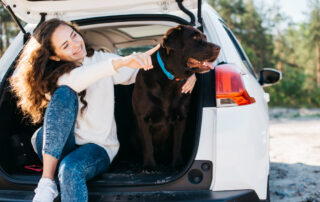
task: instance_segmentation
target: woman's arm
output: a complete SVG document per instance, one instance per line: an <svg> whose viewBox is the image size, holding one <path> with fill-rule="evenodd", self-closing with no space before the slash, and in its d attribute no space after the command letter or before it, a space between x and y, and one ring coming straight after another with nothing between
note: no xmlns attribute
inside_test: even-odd
<svg viewBox="0 0 320 202"><path fill-rule="evenodd" d="M150 55L156 51L159 47L159 45L144 53L139 53L124 57L109 53L96 52L92 59L92 63L78 67L74 69L70 72L63 75L58 79L57 86L67 85L78 93L82 91L87 88L94 83L103 78L117 74L119 70L125 67L129 67L135 70L142 68L145 70L152 68L151 58Z"/></svg>
<svg viewBox="0 0 320 202"><path fill-rule="evenodd" d="M182 93L191 93L193 89L197 79L196 78L195 74L194 74L190 76L182 87Z"/></svg>
<svg viewBox="0 0 320 202"><path fill-rule="evenodd" d="M57 83L58 86L66 85L68 86L78 93L82 91L94 83L103 78L116 74L117 72L114 68L112 64L112 62L113 58L117 57L116 55L105 53L100 52L96 52L93 57L88 60L94 60L89 62L91 63L89 64L78 67L74 69L68 73L63 74L58 80Z"/></svg>

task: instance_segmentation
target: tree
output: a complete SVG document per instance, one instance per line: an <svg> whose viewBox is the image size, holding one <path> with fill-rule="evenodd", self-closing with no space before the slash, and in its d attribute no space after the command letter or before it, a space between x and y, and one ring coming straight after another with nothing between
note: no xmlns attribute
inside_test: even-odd
<svg viewBox="0 0 320 202"><path fill-rule="evenodd" d="M242 32L238 33L241 41L251 48L255 52L256 56L255 58L250 58L253 60L252 62L256 70L258 70L264 66L273 66L273 36L269 32L268 28L263 26L263 22L267 20L261 18L264 16L258 12L252 0L248 0L245 5L247 12L245 13L241 17Z"/></svg>
<svg viewBox="0 0 320 202"><path fill-rule="evenodd" d="M226 22L231 30L234 30L239 28L240 24L240 19L239 17L246 12L245 6L243 0L210 0L209 3L216 9Z"/></svg>
<svg viewBox="0 0 320 202"><path fill-rule="evenodd" d="M268 29L263 26L263 21L262 16L257 10L252 0L212 0L208 2L219 12L219 13L223 19L225 19L229 27L234 33L237 37L245 50L254 67L256 71L259 71L261 67L266 66L273 66L273 41L272 35L268 33Z"/></svg>
<svg viewBox="0 0 320 202"><path fill-rule="evenodd" d="M16 36L19 30L18 28L12 20L11 16L9 14L3 6L4 5L0 4L0 58L7 47L8 47L10 43L10 39Z"/></svg>
<svg viewBox="0 0 320 202"><path fill-rule="evenodd" d="M310 30L310 34L309 41L310 47L314 48L316 53L316 70L317 86L320 87L320 0L311 0L310 3L312 5L313 9L311 12L310 17L310 24L309 22Z"/></svg>

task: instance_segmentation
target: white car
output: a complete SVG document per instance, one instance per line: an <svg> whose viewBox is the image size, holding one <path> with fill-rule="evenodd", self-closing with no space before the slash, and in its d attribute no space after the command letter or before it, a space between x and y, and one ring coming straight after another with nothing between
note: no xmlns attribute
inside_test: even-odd
<svg viewBox="0 0 320 202"><path fill-rule="evenodd" d="M89 201L240 201L261 201L268 200L269 153L269 128L268 107L269 95L263 91L263 86L271 85L281 80L281 72L268 68L263 69L257 78L249 60L235 37L216 11L207 3L200 0L119 0L115 1L89 0L67 0L63 1L45 0L1 0L14 15L27 23L23 30L18 34L0 60L0 138L0 201L30 201L34 195L33 191L41 175L39 162L29 144L30 137L38 126L29 125L27 120L23 120L15 99L10 92L10 87L7 79L13 74L15 61L29 35L40 22L52 18L58 18L77 23L83 35L91 46L97 50L108 51L123 55L145 50L161 42L162 37L167 30L180 24L189 24L202 29L209 41L219 45L221 49L219 56L215 62L215 70L205 74L197 75L197 84L192 94L193 102L187 126L183 148L186 162L182 170L174 171L160 167L156 172L141 172L139 162L134 160L134 155L128 148L132 147L128 141L132 124L131 96L133 85L115 87L116 108L115 112L120 144L120 150L109 171L88 182Z"/></svg>

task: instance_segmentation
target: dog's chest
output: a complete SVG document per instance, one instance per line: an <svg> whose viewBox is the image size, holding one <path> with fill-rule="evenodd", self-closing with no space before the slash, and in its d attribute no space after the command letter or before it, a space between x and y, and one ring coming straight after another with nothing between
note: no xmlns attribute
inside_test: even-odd
<svg viewBox="0 0 320 202"><path fill-rule="evenodd" d="M164 109L169 110L173 108L178 108L185 104L190 96L189 94L184 94L180 91L182 91L182 84L178 85L174 84L170 85L159 85L159 86L152 89L149 89L147 95L149 101L154 105L156 105Z"/></svg>
<svg viewBox="0 0 320 202"><path fill-rule="evenodd" d="M143 100L146 105L152 105L156 107L161 107L165 111L170 110L174 108L179 108L184 105L184 103L188 101L190 94L184 94L180 91L182 91L182 87L186 81L181 81L171 80L167 78L159 68L160 67L156 67L152 70L146 71L139 71L136 81L134 92L134 97L137 102Z"/></svg>

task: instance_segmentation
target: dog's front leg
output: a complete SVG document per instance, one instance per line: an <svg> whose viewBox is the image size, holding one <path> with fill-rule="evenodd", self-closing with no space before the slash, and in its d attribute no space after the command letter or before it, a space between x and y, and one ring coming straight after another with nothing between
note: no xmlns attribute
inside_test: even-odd
<svg viewBox="0 0 320 202"><path fill-rule="evenodd" d="M182 149L182 145L183 137L186 125L186 123L185 116L180 113L175 115L176 116L175 119L176 119L173 131L173 159L172 164L173 168L177 168L183 165Z"/></svg>
<svg viewBox="0 0 320 202"><path fill-rule="evenodd" d="M173 159L172 164L173 168L177 168L183 165L183 161L181 149L182 145L183 130L182 132L180 129L179 134L174 134L174 138L173 151Z"/></svg>
<svg viewBox="0 0 320 202"><path fill-rule="evenodd" d="M140 128L140 135L143 151L143 167L147 169L151 169L156 167L156 163L154 157L154 149L152 139L152 134L150 134L150 123L146 123L143 119L142 121L143 123L140 122L139 126Z"/></svg>

